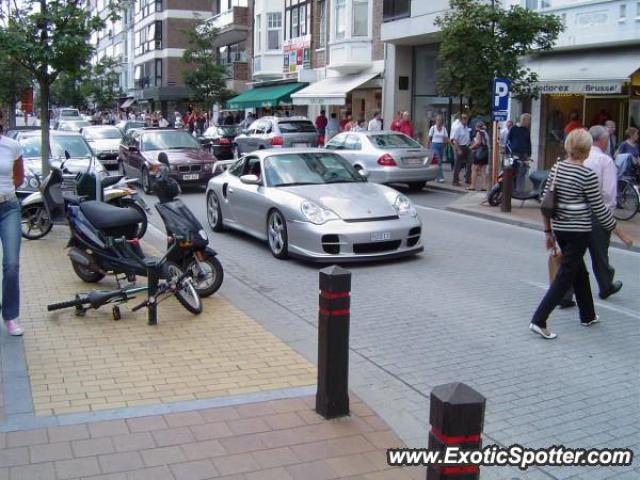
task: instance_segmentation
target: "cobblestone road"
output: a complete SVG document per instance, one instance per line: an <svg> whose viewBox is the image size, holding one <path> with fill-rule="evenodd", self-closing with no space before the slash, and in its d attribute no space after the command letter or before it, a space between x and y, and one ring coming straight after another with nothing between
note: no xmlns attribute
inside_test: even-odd
<svg viewBox="0 0 640 480"><path fill-rule="evenodd" d="M425 254L408 260L348 267L353 271L351 386L411 446L425 445L429 391L437 384L463 380L488 397L485 430L488 443L548 446L559 443L576 447L640 447L639 380L638 376L640 327L640 254L612 249L612 261L625 288L609 301L596 303L602 323L590 329L579 328L576 310L556 312L550 322L560 339L549 343L533 336L527 328L532 311L542 297L547 280L546 256L541 233L421 206L419 212L425 224ZM221 293L311 360L315 360L318 267L294 261L275 260L264 244L237 233L212 234L212 243L218 251L228 275ZM488 468L482 478L528 478L639 478L638 462L628 469L547 468L525 472ZM204 221L204 195L200 192L183 195L185 200ZM426 191L413 197L420 204L445 204L441 194Z"/></svg>

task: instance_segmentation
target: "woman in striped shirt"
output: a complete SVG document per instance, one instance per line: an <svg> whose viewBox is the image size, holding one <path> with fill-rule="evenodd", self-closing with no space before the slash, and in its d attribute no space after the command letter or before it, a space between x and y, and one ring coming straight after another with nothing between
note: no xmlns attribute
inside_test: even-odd
<svg viewBox="0 0 640 480"><path fill-rule="evenodd" d="M568 154L568 158L558 163L552 168L545 193L555 179L557 206L553 220L544 217L547 249L556 249L556 240L562 252L562 262L554 280L533 316L530 326L530 330L546 339L552 339L558 336L547 329L547 319L569 289L573 285L580 314L581 325L590 326L599 321L595 312L588 274L583 258L588 247L592 226L592 213L607 232L613 230L626 244L631 244L632 240L616 228L616 222L603 200L595 172L582 165L589 154L592 143L591 135L585 129L575 129L569 133L565 141L565 150Z"/></svg>

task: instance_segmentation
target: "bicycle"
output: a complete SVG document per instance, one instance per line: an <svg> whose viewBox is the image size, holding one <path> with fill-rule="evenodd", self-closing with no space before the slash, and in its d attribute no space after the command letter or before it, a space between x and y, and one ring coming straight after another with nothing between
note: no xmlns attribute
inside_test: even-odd
<svg viewBox="0 0 640 480"><path fill-rule="evenodd" d="M112 313L114 320L121 320L121 315L119 305L135 298L136 294L147 292L147 300L132 308L133 312L148 307L148 325L157 325L157 305L171 296L176 296L182 306L193 314L198 314L202 312L203 307L201 299L192 281L192 271L188 269L184 271L175 263L167 260L171 247L162 258L146 257L143 261L148 271L147 275L149 282L146 286L131 286L108 291L94 291L87 293L76 294L73 300L51 304L47 306L48 312L75 307L77 316L84 316L89 309L97 309L109 304L113 304ZM137 240L129 240L123 237L111 241L123 244L130 248L131 244L136 245ZM161 275L165 282L159 282ZM116 280L119 286L118 276Z"/></svg>
<svg viewBox="0 0 640 480"><path fill-rule="evenodd" d="M616 207L613 214L616 219L625 221L633 218L640 210L640 192L638 187L630 178L622 178L618 180L617 187L617 192Z"/></svg>

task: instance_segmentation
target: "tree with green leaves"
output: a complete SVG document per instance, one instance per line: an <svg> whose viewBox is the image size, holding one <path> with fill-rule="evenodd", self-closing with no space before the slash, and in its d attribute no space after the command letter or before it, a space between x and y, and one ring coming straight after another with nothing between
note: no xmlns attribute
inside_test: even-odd
<svg viewBox="0 0 640 480"><path fill-rule="evenodd" d="M105 22L100 16L91 14L86 7L85 0L23 0L19 3L15 2L11 10L4 20L4 25L0 30L0 43L3 55L29 72L38 84L40 92L40 110L42 137L42 172L46 175L49 171L48 157L50 120L49 115L51 86L63 72L72 76L80 74L89 61L94 49L90 42L91 34L104 28ZM116 19L119 9L119 0L110 2L109 18Z"/></svg>
<svg viewBox="0 0 640 480"><path fill-rule="evenodd" d="M21 98L22 94L31 86L31 79L29 73L19 65L12 62L10 58L0 55L0 103L7 107L8 111L7 123L4 128L10 128L15 126L15 115L17 103Z"/></svg>
<svg viewBox="0 0 640 480"><path fill-rule="evenodd" d="M77 76L62 72L51 86L50 93L50 103L56 105L63 105L78 108L83 108L87 107L86 97L82 90L83 80ZM80 77L86 77L85 72Z"/></svg>
<svg viewBox="0 0 640 480"><path fill-rule="evenodd" d="M118 98L123 96L124 93L119 84L119 79L120 75L118 62L112 58L105 57L100 60L88 70L88 74L80 86L80 90L85 98L90 99L95 105L97 110L102 110L113 109Z"/></svg>
<svg viewBox="0 0 640 480"><path fill-rule="evenodd" d="M511 80L511 89L516 97L536 97L538 93L537 74L522 64L522 57L537 51L551 50L563 26L559 17L534 11L518 6L503 8L499 0L489 3L478 0L450 0L450 10L436 19L435 24L441 28L438 62L440 66L437 73L439 94L454 97L468 97L473 103L474 113L488 114L490 110L490 83L495 76Z"/></svg>
<svg viewBox="0 0 640 480"><path fill-rule="evenodd" d="M196 102L202 104L209 112L213 104L223 104L231 96L226 84L227 75L224 65L218 64L218 55L213 46L218 33L212 22L200 21L182 32L187 36L188 45L183 55L183 61L191 66L184 74L184 82L192 91L192 99Z"/></svg>

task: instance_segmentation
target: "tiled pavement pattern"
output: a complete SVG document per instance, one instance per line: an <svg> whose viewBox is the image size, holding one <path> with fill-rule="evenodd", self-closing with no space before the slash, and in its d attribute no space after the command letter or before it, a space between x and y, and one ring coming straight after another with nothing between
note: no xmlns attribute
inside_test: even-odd
<svg viewBox="0 0 640 480"><path fill-rule="evenodd" d="M46 312L46 304L70 299L78 291L110 288L116 284L106 279L96 286L85 284L76 277L64 252L64 230L55 228L53 233L44 240L25 243L23 248L22 283L24 341L36 415L62 414L166 403L314 384L316 379L314 366L254 321L218 295L204 300L204 312L197 316L190 315L174 298L162 303L159 309L159 327L147 327L145 309L135 313L126 310L136 303L122 306L123 320L113 321L109 307L87 313L86 317L76 317L71 309L53 313Z"/></svg>
<svg viewBox="0 0 640 480"><path fill-rule="evenodd" d="M462 380L488 397L484 443L521 444L534 447L559 443L576 447L631 447L640 453L640 379L638 375L640 328L640 258L637 253L611 249L611 257L619 278L626 283L622 291L607 301L596 300L602 323L589 329L579 327L576 310L554 312L551 324L560 337L552 343L536 338L526 329L533 310L542 297L548 276L542 233L444 211L419 208L425 227L426 251L419 258L378 264L348 266L353 273L350 385L355 392L380 415L409 446L423 446L426 441L430 389L439 384ZM222 294L310 359L315 359L318 278L317 267L294 261L283 262L273 259L264 244L235 233L212 234L212 243L219 252L227 274ZM527 472L505 469L484 469L483 479L558 479L640 478L638 459L632 468L548 468ZM200 193L183 197L193 209L202 208L205 201ZM432 193L427 190L411 197L419 204Z"/></svg>
<svg viewBox="0 0 640 480"><path fill-rule="evenodd" d="M389 469L386 464L385 449L390 446L401 446L401 442L375 414L356 398L352 398L352 416L327 422L313 412L314 398L308 397L166 415L145 417L0 434L0 480L189 480L219 479L224 480L326 480L330 479L375 480L415 480L424 478L424 470L419 468Z"/></svg>
<svg viewBox="0 0 640 480"><path fill-rule="evenodd" d="M486 193L470 193L465 195L448 205L447 209L453 211L469 215L498 220L507 223L532 228L539 230L542 229L541 217L539 205L536 201L530 200L523 203L518 200L512 200L512 210L509 214L501 212L500 207L490 207L486 201ZM638 240L634 247L635 251L640 251L640 246L636 244L640 243L640 215L637 215L629 221L620 222L620 227L624 229L626 233ZM612 237L612 244L622 246L622 242L614 235Z"/></svg>

